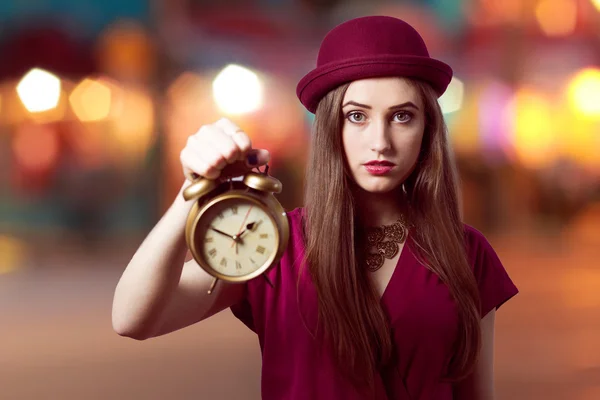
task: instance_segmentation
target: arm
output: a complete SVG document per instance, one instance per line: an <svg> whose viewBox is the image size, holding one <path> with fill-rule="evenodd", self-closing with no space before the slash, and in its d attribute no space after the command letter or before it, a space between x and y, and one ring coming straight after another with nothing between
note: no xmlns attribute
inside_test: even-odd
<svg viewBox="0 0 600 400"><path fill-rule="evenodd" d="M141 340L171 332L200 321L232 305L241 299L244 293L244 285L219 282L212 294L208 296L207 291L213 278L201 269L193 259L184 263L187 248L184 235L185 223L193 202L184 202L180 192L176 200L146 238L132 258L121 277L116 288L113 301L112 318L113 329L120 335Z"/></svg>
<svg viewBox="0 0 600 400"><path fill-rule="evenodd" d="M185 226L193 201L186 202L182 196L183 187L172 205L146 238L129 263L117 285L113 301L112 320L114 330L119 334L137 339L144 339L168 333L200 321L234 304L244 297L245 285L220 282L210 296L207 291L214 279L201 269L193 259L184 263L186 253ZM197 175L216 180L221 176L239 176L258 166L265 165L269 159L268 150L252 149L250 139L239 127L229 120L222 119L213 124L204 126L195 134L189 137L180 157L185 176Z"/></svg>
<svg viewBox="0 0 600 400"><path fill-rule="evenodd" d="M470 376L456 385L454 389L454 397L458 400L494 400L494 374L493 370L494 356L494 336L495 314L495 309L492 309L481 321L481 325L482 339L480 355L473 372Z"/></svg>

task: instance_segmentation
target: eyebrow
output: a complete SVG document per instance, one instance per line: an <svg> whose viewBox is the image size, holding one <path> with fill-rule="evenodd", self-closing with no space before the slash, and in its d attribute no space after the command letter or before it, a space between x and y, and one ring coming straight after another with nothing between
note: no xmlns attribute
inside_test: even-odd
<svg viewBox="0 0 600 400"><path fill-rule="evenodd" d="M419 110L419 108L413 103L409 101L407 102L406 102L389 107L388 110L395 110L397 109L411 107L415 109L415 110ZM343 105L342 108L344 108L349 105L353 105L359 107L367 109L372 109L372 107L368 105L363 104L353 101L349 101Z"/></svg>

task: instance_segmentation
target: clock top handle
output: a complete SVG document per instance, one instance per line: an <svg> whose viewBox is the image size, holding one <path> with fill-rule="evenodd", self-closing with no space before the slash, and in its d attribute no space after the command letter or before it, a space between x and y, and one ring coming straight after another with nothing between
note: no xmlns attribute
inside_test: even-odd
<svg viewBox="0 0 600 400"><path fill-rule="evenodd" d="M186 201L197 199L207 194L216 188L218 185L216 181L204 178L197 179L183 191L183 196Z"/></svg>
<svg viewBox="0 0 600 400"><path fill-rule="evenodd" d="M280 193L282 190L282 185L280 181L275 178L264 173L249 172L245 175L243 179L243 183L247 186L253 189L264 192L273 193Z"/></svg>
<svg viewBox="0 0 600 400"><path fill-rule="evenodd" d="M259 191L270 193L281 193L282 189L282 185L280 181L268 174L269 166L266 164L264 171L260 171L257 167L258 172L254 172L250 171L243 176L243 182L246 186ZM193 183L183 191L183 196L186 201L197 199L209 193L219 185L217 181L201 177L197 174L193 174L192 179L194 179Z"/></svg>

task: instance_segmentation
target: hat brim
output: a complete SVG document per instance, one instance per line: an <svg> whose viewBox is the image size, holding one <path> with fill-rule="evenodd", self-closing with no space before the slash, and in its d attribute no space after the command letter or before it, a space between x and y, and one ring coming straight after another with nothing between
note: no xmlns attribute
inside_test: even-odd
<svg viewBox="0 0 600 400"><path fill-rule="evenodd" d="M311 114L315 112L319 102L328 92L343 84L357 80L370 78L396 76L423 80L429 83L440 97L445 92L452 78L453 72L450 66L438 60L430 58L415 56L391 56L363 57L346 60L342 63L336 62L323 65L316 68L304 76L297 85L296 93L301 102Z"/></svg>

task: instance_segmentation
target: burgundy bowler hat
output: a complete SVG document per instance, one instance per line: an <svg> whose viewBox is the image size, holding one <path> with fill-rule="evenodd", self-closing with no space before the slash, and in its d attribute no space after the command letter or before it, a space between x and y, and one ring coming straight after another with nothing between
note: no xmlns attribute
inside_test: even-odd
<svg viewBox="0 0 600 400"><path fill-rule="evenodd" d="M339 25L328 33L321 44L317 61L317 67L302 78L298 84L296 92L301 102L310 112L314 113L320 100L331 90L345 83L361 79L378 77L397 76L419 79L428 82L440 96L444 93L452 78L453 71L449 65L430 57L426 46L420 34L409 24L399 19L385 16L368 16L350 20Z"/></svg>

